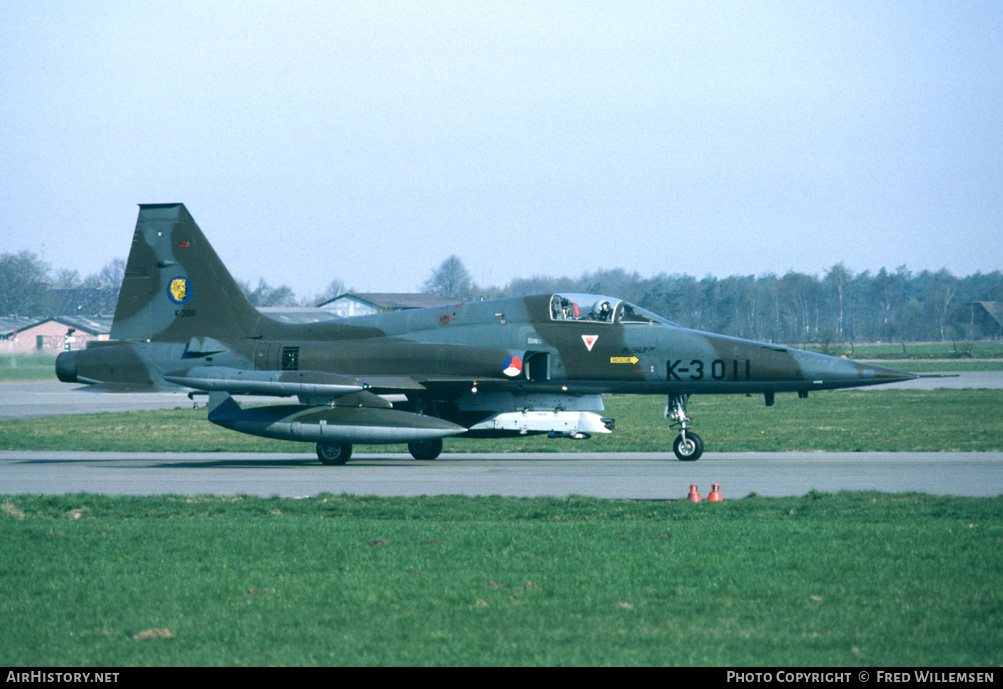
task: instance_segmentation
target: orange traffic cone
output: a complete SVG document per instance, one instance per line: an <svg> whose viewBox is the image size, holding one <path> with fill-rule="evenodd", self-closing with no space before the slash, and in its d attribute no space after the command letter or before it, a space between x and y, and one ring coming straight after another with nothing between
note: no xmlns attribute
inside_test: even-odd
<svg viewBox="0 0 1003 689"><path fill-rule="evenodd" d="M719 488L719 484L712 484L712 490L708 497L708 501L723 501L723 498L720 492Z"/></svg>
<svg viewBox="0 0 1003 689"><path fill-rule="evenodd" d="M691 502L701 502L701 497L697 490L697 484L692 484L687 500Z"/></svg>

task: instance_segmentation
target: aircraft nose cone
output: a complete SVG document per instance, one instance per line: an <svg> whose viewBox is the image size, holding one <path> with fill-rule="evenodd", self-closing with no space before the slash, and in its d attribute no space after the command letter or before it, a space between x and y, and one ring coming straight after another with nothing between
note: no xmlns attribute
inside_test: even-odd
<svg viewBox="0 0 1003 689"><path fill-rule="evenodd" d="M798 357L804 379L823 388L834 387L854 387L892 383L919 378L915 374L859 361L800 351Z"/></svg>
<svg viewBox="0 0 1003 689"><path fill-rule="evenodd" d="M857 367L860 377L866 380L872 380L876 383L889 383L915 379L919 377L915 374L885 367L872 365L864 362L854 361L853 364Z"/></svg>

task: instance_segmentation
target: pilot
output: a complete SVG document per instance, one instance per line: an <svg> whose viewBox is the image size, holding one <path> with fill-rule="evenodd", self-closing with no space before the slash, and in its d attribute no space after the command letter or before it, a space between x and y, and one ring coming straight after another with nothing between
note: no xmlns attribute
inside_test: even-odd
<svg viewBox="0 0 1003 689"><path fill-rule="evenodd" d="M562 306L562 300L559 296L555 296L552 301L552 319L563 319L567 316Z"/></svg>
<svg viewBox="0 0 1003 689"><path fill-rule="evenodd" d="M593 314L595 319L601 321L610 321L612 315L611 304L607 301L600 302L596 302L593 308Z"/></svg>
<svg viewBox="0 0 1003 689"><path fill-rule="evenodd" d="M570 301L572 300L566 298L562 298L562 304L563 318L568 319L576 319L580 317L580 313L577 313L577 305Z"/></svg>

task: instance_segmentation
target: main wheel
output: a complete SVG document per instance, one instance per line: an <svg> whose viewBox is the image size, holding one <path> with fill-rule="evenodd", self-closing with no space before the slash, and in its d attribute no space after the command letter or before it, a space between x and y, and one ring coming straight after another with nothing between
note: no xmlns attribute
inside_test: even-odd
<svg viewBox="0 0 1003 689"><path fill-rule="evenodd" d="M690 432L686 432L685 442L682 435L677 436L674 442L673 449L674 453L680 461L695 461L701 457L703 450L703 443L701 438L697 434Z"/></svg>
<svg viewBox="0 0 1003 689"><path fill-rule="evenodd" d="M349 460L352 454L352 445L348 443L336 444L330 444L318 443L316 447L317 456L322 464L327 465L343 465Z"/></svg>
<svg viewBox="0 0 1003 689"><path fill-rule="evenodd" d="M434 460L441 454L443 447L443 443L441 439L426 440L413 442L408 444L408 448L411 455L417 460Z"/></svg>

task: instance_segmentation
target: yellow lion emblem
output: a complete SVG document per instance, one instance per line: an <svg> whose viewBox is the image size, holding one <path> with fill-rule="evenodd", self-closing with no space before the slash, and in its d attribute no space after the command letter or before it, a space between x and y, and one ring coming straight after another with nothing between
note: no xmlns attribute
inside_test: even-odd
<svg viewBox="0 0 1003 689"><path fill-rule="evenodd" d="M170 285L170 292L174 301L181 303L185 301L188 291L187 280L184 278L174 278Z"/></svg>

